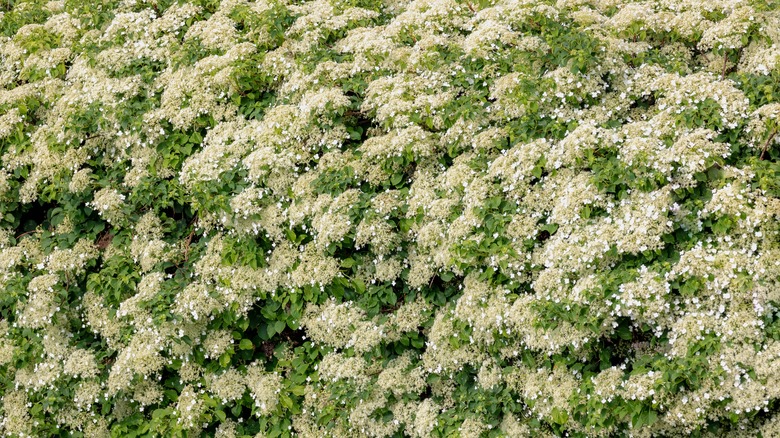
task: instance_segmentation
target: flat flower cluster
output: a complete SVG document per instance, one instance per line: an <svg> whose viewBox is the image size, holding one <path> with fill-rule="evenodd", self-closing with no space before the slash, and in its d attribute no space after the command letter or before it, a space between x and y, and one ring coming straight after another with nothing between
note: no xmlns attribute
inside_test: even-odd
<svg viewBox="0 0 780 438"><path fill-rule="evenodd" d="M80 1L0 0L0 436L329 437L780 436L780 4L773 0L132 0Z"/></svg>

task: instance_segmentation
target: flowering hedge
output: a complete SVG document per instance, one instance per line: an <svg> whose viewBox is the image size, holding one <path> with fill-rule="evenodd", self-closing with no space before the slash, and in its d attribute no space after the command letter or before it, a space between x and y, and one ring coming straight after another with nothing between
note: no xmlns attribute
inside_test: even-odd
<svg viewBox="0 0 780 438"><path fill-rule="evenodd" d="M780 436L780 246L780 4L772 0L259 0L0 0L0 402L0 436L15 437L307 437Z"/></svg>

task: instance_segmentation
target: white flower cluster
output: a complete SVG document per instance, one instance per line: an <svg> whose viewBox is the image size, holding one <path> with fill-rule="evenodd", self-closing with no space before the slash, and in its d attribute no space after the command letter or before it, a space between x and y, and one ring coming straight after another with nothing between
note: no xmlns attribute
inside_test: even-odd
<svg viewBox="0 0 780 438"><path fill-rule="evenodd" d="M0 436L46 436L45 422L87 436L117 435L139 412L189 431L231 437L282 424L299 436L543 436L551 432L584 436L679 436L722 426L724 433L778 435L779 370L780 208L777 160L780 141L780 7L760 0L570 0L184 1L128 0L95 6L87 2L20 0L0 4L0 166L0 289ZM256 415L245 419L225 407L246 401ZM269 341L242 343L266 329Z"/></svg>

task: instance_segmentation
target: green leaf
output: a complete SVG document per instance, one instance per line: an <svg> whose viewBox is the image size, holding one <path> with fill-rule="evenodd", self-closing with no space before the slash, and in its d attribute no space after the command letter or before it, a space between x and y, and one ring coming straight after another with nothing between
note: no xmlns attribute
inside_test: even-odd
<svg viewBox="0 0 780 438"><path fill-rule="evenodd" d="M252 342L248 339L242 339L239 344L239 348L242 350L250 350L254 347L253 346Z"/></svg>
<svg viewBox="0 0 780 438"><path fill-rule="evenodd" d="M283 394L279 396L279 401L281 405L288 409L292 409L294 405L292 399L288 396L284 394Z"/></svg>
<svg viewBox="0 0 780 438"><path fill-rule="evenodd" d="M346 127L347 131L350 137L350 139L355 140L360 140L362 136L363 130L363 128L359 127Z"/></svg>
<svg viewBox="0 0 780 438"><path fill-rule="evenodd" d="M557 407L554 407L552 411L552 418L553 422L560 425L565 425L569 417L567 411L564 410Z"/></svg>
<svg viewBox="0 0 780 438"><path fill-rule="evenodd" d="M281 333L284 329L286 326L286 322L284 321L276 321L273 323L274 331L277 333Z"/></svg>
<svg viewBox="0 0 780 438"><path fill-rule="evenodd" d="M631 340L633 337L632 333L629 327L625 326L619 326L616 331L619 337L624 340Z"/></svg>
<svg viewBox="0 0 780 438"><path fill-rule="evenodd" d="M289 241L296 242L296 236L295 232L291 229L287 229L286 228L285 233Z"/></svg>
<svg viewBox="0 0 780 438"><path fill-rule="evenodd" d="M290 390L290 392L298 396L302 396L306 393L305 392L306 387L304 386L299 385L297 386L293 386Z"/></svg>
<svg viewBox="0 0 780 438"><path fill-rule="evenodd" d="M654 410L650 410L647 415L647 424L650 425L654 424L657 420L657 414Z"/></svg>
<svg viewBox="0 0 780 438"><path fill-rule="evenodd" d="M693 278L686 281L686 282L681 285L679 289L681 294L685 296L693 296L699 289L701 285L698 279Z"/></svg>
<svg viewBox="0 0 780 438"><path fill-rule="evenodd" d="M164 409L157 409L153 411L152 415L152 419L156 420L160 420L169 414L171 410L171 408L168 408Z"/></svg>
<svg viewBox="0 0 780 438"><path fill-rule="evenodd" d="M611 367L611 354L610 350L605 348L601 350L599 354L600 362L600 369L603 370L607 369Z"/></svg>
<svg viewBox="0 0 780 438"><path fill-rule="evenodd" d="M352 282L355 290L358 294L362 294L366 291L366 287L362 280L355 278Z"/></svg>
<svg viewBox="0 0 780 438"><path fill-rule="evenodd" d="M719 219L716 223L712 225L712 230L717 234L726 234L732 226L733 224L732 220L728 217L724 216Z"/></svg>
<svg viewBox="0 0 780 438"><path fill-rule="evenodd" d="M231 358L230 354L226 352L222 354L219 358L219 363L222 367L226 367L230 364Z"/></svg>
<svg viewBox="0 0 780 438"><path fill-rule="evenodd" d="M556 232L559 227L558 224L552 223L550 224L546 224L540 227L540 230L545 231L546 231L551 235L552 235Z"/></svg>

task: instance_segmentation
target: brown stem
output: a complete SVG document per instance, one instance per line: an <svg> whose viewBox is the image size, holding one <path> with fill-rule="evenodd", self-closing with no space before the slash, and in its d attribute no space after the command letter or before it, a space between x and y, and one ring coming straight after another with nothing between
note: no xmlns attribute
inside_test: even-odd
<svg viewBox="0 0 780 438"><path fill-rule="evenodd" d="M472 4L467 0L465 0L465 2L467 6L470 10L472 13L476 13L476 11Z"/></svg>
<svg viewBox="0 0 780 438"><path fill-rule="evenodd" d="M189 253L190 249L190 245L196 229L196 227L193 227L193 228L187 238L186 237L184 252L184 262L185 264L188 260ZM196 213L190 222L189 226L192 226L196 221L198 216L197 213Z"/></svg>
<svg viewBox="0 0 780 438"><path fill-rule="evenodd" d="M37 232L39 230L35 229L37 230L31 230L27 232L25 232L21 234L15 238L17 240L26 235Z"/></svg>
<svg viewBox="0 0 780 438"><path fill-rule="evenodd" d="M98 249L103 250L107 248L111 243L114 236L109 230L105 230L104 232L99 235L97 240L96 245Z"/></svg>
<svg viewBox="0 0 780 438"><path fill-rule="evenodd" d="M775 129L770 135L764 144L762 150L760 157L762 161L769 145L777 133L777 129Z"/></svg>
<svg viewBox="0 0 780 438"><path fill-rule="evenodd" d="M187 237L184 246L184 260L185 264L188 260L188 257L190 249L190 245L193 237L194 235L195 230L194 228L188 236Z"/></svg>

